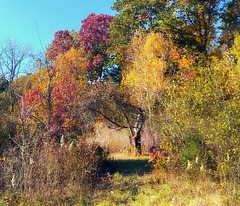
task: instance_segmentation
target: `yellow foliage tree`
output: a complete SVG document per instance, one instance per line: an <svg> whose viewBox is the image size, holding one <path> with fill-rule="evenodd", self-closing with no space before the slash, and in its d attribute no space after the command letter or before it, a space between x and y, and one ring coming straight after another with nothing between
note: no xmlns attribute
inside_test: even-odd
<svg viewBox="0 0 240 206"><path fill-rule="evenodd" d="M136 94L143 94L152 95L156 92L160 92L164 86L164 72L166 69L167 64L166 60L168 55L168 51L167 50L168 46L167 42L162 35L158 34L151 33L146 36L142 34L139 34L135 37L133 39L128 49L128 54L129 58L127 63L127 67L123 74L122 82L122 86L130 89Z"/></svg>
<svg viewBox="0 0 240 206"><path fill-rule="evenodd" d="M236 33L235 36L233 47L229 50L231 51L226 50L224 53L223 58L223 62L222 67L220 67L221 72L223 73L225 77L226 87L226 91L227 91L229 95L234 96L234 95L237 96L239 95L240 83L239 77L240 75L240 34Z"/></svg>
<svg viewBox="0 0 240 206"><path fill-rule="evenodd" d="M239 68L240 66L240 33L236 33L235 36L234 44L232 49L232 53L233 53L238 62L237 63Z"/></svg>
<svg viewBox="0 0 240 206"><path fill-rule="evenodd" d="M51 78L51 86L55 86L53 85L62 78L68 76L68 79L75 82L78 81L78 84L82 84L83 82L87 82L83 80L86 74L86 60L84 57L84 51L79 49L80 50L77 50L73 48L72 47L69 51L64 54L59 54L59 55L56 59L53 66L48 66L48 68L45 64L43 67L40 63L38 66L38 72L35 73L31 75L32 88L33 87L38 87L44 94L48 88L49 81Z"/></svg>
<svg viewBox="0 0 240 206"><path fill-rule="evenodd" d="M178 65L180 69L187 67L193 63L193 59L182 56L171 40L167 40L162 34L153 32L146 35L139 33L133 38L131 43L127 51L129 57L127 63L126 69L123 73L122 80L122 86L131 89L135 96L137 97L145 98L146 96L151 98L163 90L166 83L166 79L163 74L167 71L168 63L169 61L174 62Z"/></svg>

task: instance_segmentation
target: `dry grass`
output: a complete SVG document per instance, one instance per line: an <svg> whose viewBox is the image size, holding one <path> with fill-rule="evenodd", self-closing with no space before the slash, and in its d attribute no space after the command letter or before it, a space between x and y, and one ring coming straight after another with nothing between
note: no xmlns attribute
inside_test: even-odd
<svg viewBox="0 0 240 206"><path fill-rule="evenodd" d="M148 139L150 138L146 135L143 135L142 139L142 143L143 151L144 151L146 155L141 156L137 155L134 149L130 144L130 133L128 129L116 130L118 129L112 129L105 126L103 126L99 128L96 128L96 137L91 140L92 142L96 143L105 148L109 151L110 155L110 158L116 160L126 160L143 159L147 159L149 158L148 154L149 148Z"/></svg>
<svg viewBox="0 0 240 206"><path fill-rule="evenodd" d="M126 149L129 149L130 142L129 137L130 135L128 129L124 129L120 130L112 129L105 126L103 126L99 128L96 128L96 136L94 140L94 142L100 144L100 146L102 146L108 149L110 153L117 153L121 152Z"/></svg>
<svg viewBox="0 0 240 206"><path fill-rule="evenodd" d="M74 147L71 143L60 144L53 142L51 143L45 142L35 150L31 161L27 162L25 171L16 173L16 168L21 168L21 159L19 160L18 153L9 152L4 162L3 169L5 180L5 189L3 194L0 193L0 205L72 205L80 199L81 202L91 202L91 197L98 179L98 170L102 161L105 160L105 154L103 149L97 145L86 145L79 142ZM16 167L9 167L12 165Z"/></svg>
<svg viewBox="0 0 240 206"><path fill-rule="evenodd" d="M121 152L117 153L112 153L110 154L110 158L114 160L138 160L149 159L149 156L147 155L138 156L134 153L136 152L124 152L120 153Z"/></svg>
<svg viewBox="0 0 240 206"><path fill-rule="evenodd" d="M131 158L136 155L130 143L130 137L131 135L129 129L122 129L120 130L116 129L112 129L104 125L100 127L96 127L96 136L90 140L92 141L90 142L98 143L99 145L108 149L110 153L119 154L123 155L124 156L128 156L128 154ZM149 129L144 129L141 139L142 139L142 149L143 153L148 153L150 148L157 145L157 140L158 138L154 132ZM118 155L115 156L118 158ZM121 157L124 158L125 160L125 157Z"/></svg>
<svg viewBox="0 0 240 206"><path fill-rule="evenodd" d="M113 206L117 205L121 206L125 205L130 206L210 206L228 206L240 205L240 199L238 200L228 188L229 183L223 185L213 181L203 173L194 177L189 176L189 173L182 172L177 174L172 171L158 170L160 171L152 171L152 167L148 161L149 156L136 156L134 151L129 145L129 135L127 130L118 131L103 127L96 137L92 138L91 143L97 143L110 151L110 161L106 161L105 168L101 171L106 172L95 182L97 186L89 197L84 199L80 196L80 192L73 189L74 183L67 181L69 184L63 191L65 197L70 197L53 202L56 205L65 205L86 206L90 205L103 206ZM25 201L19 199L20 205L32 205L33 201L29 201L30 197ZM0 201L0 205L6 205L6 201L3 197ZM82 166L81 162L73 165L75 169L77 165ZM13 197L10 193L8 200ZM36 205L40 202L45 201L36 201ZM68 161L64 161L64 166ZM57 199L60 194L56 194ZM88 164L87 160L83 162Z"/></svg>
<svg viewBox="0 0 240 206"><path fill-rule="evenodd" d="M145 174L144 176L133 175L129 176L123 176L117 173L114 175L110 186L104 190L98 191L95 202L97 206L110 206L119 205L140 206L138 205L147 206L159 206L163 205L178 206L188 206L215 206L234 205L233 202L230 204L228 195L221 185L214 182L207 178L201 178L197 180L193 181L183 175L176 175L164 172L156 174L158 173Z"/></svg>

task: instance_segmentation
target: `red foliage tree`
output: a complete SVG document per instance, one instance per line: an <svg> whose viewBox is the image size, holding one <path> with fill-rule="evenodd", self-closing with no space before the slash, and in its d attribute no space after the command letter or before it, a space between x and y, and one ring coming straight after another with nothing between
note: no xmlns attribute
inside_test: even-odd
<svg viewBox="0 0 240 206"><path fill-rule="evenodd" d="M50 137L59 137L71 130L71 128L74 124L72 115L69 109L73 103L79 91L83 89L88 82L85 78L86 72L86 60L83 56L84 50L71 48L70 50L55 58L53 68L45 65L40 66L38 72L33 74L30 76L31 88L24 93L24 104L20 104L21 110L27 111L27 118L28 124L35 128L39 128L41 131L41 135L46 135Z"/></svg>
<svg viewBox="0 0 240 206"><path fill-rule="evenodd" d="M79 42L83 47L86 53L89 54L88 63L88 68L91 74L90 73L91 78L96 79L102 78L103 72L103 68L108 59L108 57L106 54L106 50L108 46L109 35L108 30L109 32L109 24L112 20L114 18L110 15L104 14L94 15L96 14L92 13L87 16L87 18L82 21L82 25L80 30L79 33L80 37Z"/></svg>
<svg viewBox="0 0 240 206"><path fill-rule="evenodd" d="M94 13L92 13L88 15L86 19L82 20L82 25L80 31L79 30L80 37L79 42L83 45L86 52L90 52L97 46L101 46L106 45L107 42L109 38L109 34L108 32L109 28L109 24L112 20L114 18L110 15L104 14L95 15Z"/></svg>
<svg viewBox="0 0 240 206"><path fill-rule="evenodd" d="M29 111L27 117L30 121L34 121L33 125L41 123L42 125L46 126L43 131L44 132L48 129L48 134L53 137L54 136L59 136L59 134L63 134L69 130L71 126L72 117L68 109L69 104L73 101L76 94L76 86L68 76L67 76L60 79L55 85L51 95L52 101L52 112L51 121L47 125L48 109L47 111L48 102L42 90L36 87L26 92L24 100L25 111Z"/></svg>
<svg viewBox="0 0 240 206"><path fill-rule="evenodd" d="M54 34L54 39L52 43L52 45L47 53L47 56L49 60L54 60L59 54L63 54L69 50L70 50L71 46L72 48L74 44L73 38L70 34L68 30L62 31L61 29Z"/></svg>

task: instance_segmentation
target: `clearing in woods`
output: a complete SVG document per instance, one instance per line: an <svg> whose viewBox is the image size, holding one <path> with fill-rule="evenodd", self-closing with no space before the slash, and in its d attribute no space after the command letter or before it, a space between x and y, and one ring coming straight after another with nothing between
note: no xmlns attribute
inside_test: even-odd
<svg viewBox="0 0 240 206"><path fill-rule="evenodd" d="M187 205L195 206L204 205L218 206L231 205L231 194L228 194L226 190L224 190L222 186L203 175L198 178L194 179L185 174L178 174L168 171L154 171L152 166L147 157L136 157L129 155L128 159L124 153L121 159L121 154L113 154L112 159L104 163L102 169L102 183L99 185L94 198L94 205L99 206L110 206L121 205L138 206L142 205L145 206Z"/></svg>

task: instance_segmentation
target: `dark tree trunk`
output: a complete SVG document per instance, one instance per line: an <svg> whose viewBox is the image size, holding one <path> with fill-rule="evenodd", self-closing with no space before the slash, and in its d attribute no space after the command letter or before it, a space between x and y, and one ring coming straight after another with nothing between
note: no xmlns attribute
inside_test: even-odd
<svg viewBox="0 0 240 206"><path fill-rule="evenodd" d="M141 131L138 131L135 137L135 147L137 154L142 154L141 138Z"/></svg>
<svg viewBox="0 0 240 206"><path fill-rule="evenodd" d="M142 129L145 121L144 110L141 108L139 108L139 112L138 116L134 130L135 130L135 138L134 136L135 145L136 153L141 155L142 153L141 135Z"/></svg>

